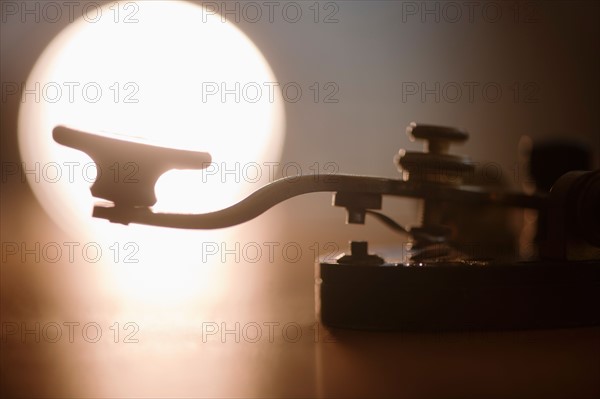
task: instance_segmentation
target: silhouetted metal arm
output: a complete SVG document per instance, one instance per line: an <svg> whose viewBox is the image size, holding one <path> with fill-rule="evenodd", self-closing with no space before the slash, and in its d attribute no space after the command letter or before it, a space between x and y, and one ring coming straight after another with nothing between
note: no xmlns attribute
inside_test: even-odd
<svg viewBox="0 0 600 399"><path fill-rule="evenodd" d="M154 188L157 179L169 169L202 169L210 166L211 158L209 153L178 149L164 148L126 137L97 135L60 126L53 129L54 141L87 153L95 162L99 170L98 176L91 188L92 195L107 200L113 204L95 206L93 216L124 224L133 223L187 229L215 229L233 226L251 220L281 202L296 196L316 192L332 192L337 194L334 205L347 207L350 222L363 223L366 209L381 209L381 195L398 196L448 201L534 208L539 208L545 199L540 196L532 196L468 186L447 186L423 181L409 182L398 179L351 175L324 175L292 176L277 180L259 189L237 204L218 211L202 214L157 213L150 208L156 203ZM116 179L108 172L115 164L119 167L130 165L135 173ZM440 133L443 138L451 134L444 130ZM454 132L450 138L456 139Z"/></svg>
<svg viewBox="0 0 600 399"><path fill-rule="evenodd" d="M450 201L460 201L473 203L534 208L539 208L543 202L543 196L529 196L513 193L485 191L467 187L457 188L445 188L437 186L417 185L400 180L372 177L348 175L330 175L324 176L312 175L304 176L286 177L266 185L236 204L218 211L202 214L157 213L146 207L95 206L93 217L108 219L112 222L127 224L131 223L190 229L215 229L233 226L253 219L279 203L296 196L317 192L352 193L357 195L370 194L399 196L417 198L435 198Z"/></svg>

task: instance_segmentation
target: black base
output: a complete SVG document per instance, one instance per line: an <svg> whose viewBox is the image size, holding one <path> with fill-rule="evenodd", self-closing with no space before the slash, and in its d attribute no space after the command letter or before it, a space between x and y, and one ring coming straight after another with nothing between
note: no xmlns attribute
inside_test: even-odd
<svg viewBox="0 0 600 399"><path fill-rule="evenodd" d="M371 330L434 331L509 330L591 326L600 325L600 261L581 262L523 262L511 264L471 265L464 264L416 266L385 264L378 266L366 266L332 263L321 263L318 283L321 322L332 327Z"/></svg>

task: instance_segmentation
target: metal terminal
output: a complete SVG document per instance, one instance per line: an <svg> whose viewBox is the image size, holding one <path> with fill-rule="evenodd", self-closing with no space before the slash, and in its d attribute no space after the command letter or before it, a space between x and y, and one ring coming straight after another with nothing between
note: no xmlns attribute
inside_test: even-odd
<svg viewBox="0 0 600 399"><path fill-rule="evenodd" d="M365 265L372 265L376 266L384 263L384 259L377 255L368 253L368 242L364 241L350 241L351 250L350 254L345 254L341 256L337 259L337 264Z"/></svg>
<svg viewBox="0 0 600 399"><path fill-rule="evenodd" d="M362 193L339 192L334 194L333 201L333 205L336 206L345 207L347 211L347 218L346 223L351 224L365 224L366 210L379 210L382 206L382 194Z"/></svg>

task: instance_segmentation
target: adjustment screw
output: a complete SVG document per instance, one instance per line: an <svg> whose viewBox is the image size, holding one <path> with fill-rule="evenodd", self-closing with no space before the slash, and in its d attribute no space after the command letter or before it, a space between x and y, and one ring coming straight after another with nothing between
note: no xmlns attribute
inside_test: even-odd
<svg viewBox="0 0 600 399"><path fill-rule="evenodd" d="M368 266L371 265L376 266L381 265L385 263L384 259L377 255L368 253L368 242L364 241L351 241L350 244L351 250L350 254L345 254L341 256L337 259L337 264L360 265Z"/></svg>
<svg viewBox="0 0 600 399"><path fill-rule="evenodd" d="M426 140L425 146L425 150L432 154L447 154L451 143L460 143L464 142L469 138L469 134L464 130L453 127L419 124L412 122L407 126L406 131L412 142L416 139Z"/></svg>

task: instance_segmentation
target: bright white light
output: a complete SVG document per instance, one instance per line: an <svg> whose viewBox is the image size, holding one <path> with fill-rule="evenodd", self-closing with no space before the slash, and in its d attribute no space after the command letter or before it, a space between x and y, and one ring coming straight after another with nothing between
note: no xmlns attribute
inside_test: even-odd
<svg viewBox="0 0 600 399"><path fill-rule="evenodd" d="M53 126L62 125L94 133L109 132L145 138L161 145L209 152L219 167L235 170L235 166L279 160L283 138L284 118L282 95L276 89L272 98L265 89L258 101L249 91L236 101L235 95L228 95L223 102L221 95L202 95L207 88L222 87L230 89L248 84L266 87L276 80L265 59L251 41L234 26L196 5L179 1L138 1L137 23L124 23L123 17L116 22L112 11L116 6L112 3L103 9L103 17L94 23L81 19L73 23L54 39L38 60L25 86L29 93L24 97L19 116L20 149L25 168L40 170L26 176L34 193L47 212L63 229L84 241L101 242L106 249L115 241L123 248L125 243L134 242L139 246L138 265L118 265L114 277L128 293L162 301L194 294L211 285L204 275L200 280L202 265L198 248L202 241L226 242L227 236L222 232L181 231L142 226L120 226L90 217L94 201L89 192L90 181L94 176L94 168L84 168L92 161L81 152L56 144L51 137ZM157 210L177 212L205 212L231 205L269 181L265 172L260 180L248 183L232 174L208 176L200 171L173 171L164 175L157 184ZM61 175L56 179L56 164Z"/></svg>

